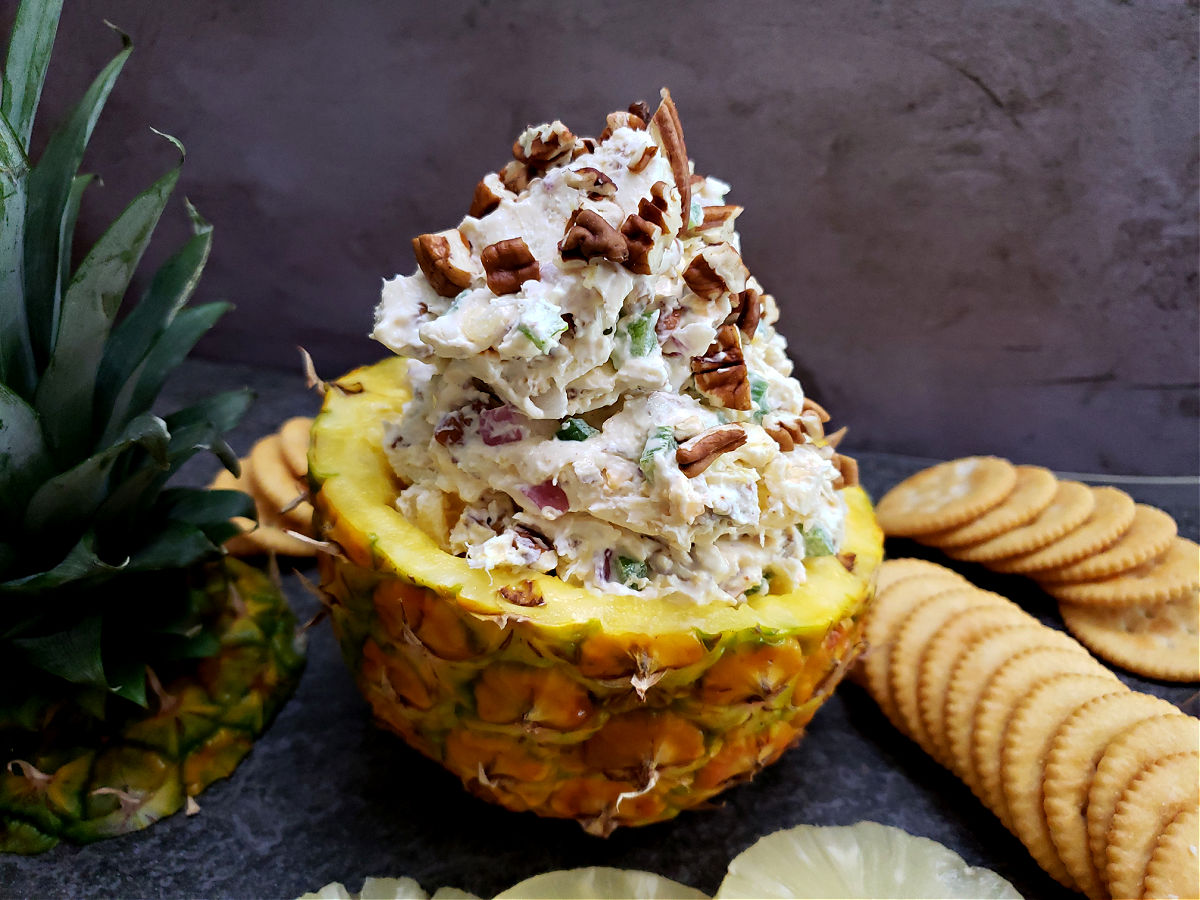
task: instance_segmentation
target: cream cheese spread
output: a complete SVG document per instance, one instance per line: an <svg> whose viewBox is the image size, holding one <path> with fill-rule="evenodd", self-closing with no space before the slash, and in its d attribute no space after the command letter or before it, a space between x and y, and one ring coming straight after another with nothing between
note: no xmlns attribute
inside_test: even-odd
<svg viewBox="0 0 1200 900"><path fill-rule="evenodd" d="M408 359L413 395L401 419L384 423L385 450L404 486L395 502L399 511L450 552L481 568L527 567L600 592L692 604L739 604L757 592L784 592L803 582L805 557L837 552L844 532L843 464L822 430L824 411L806 399L777 332L777 305L745 268L734 223L739 208L725 205L726 183L693 174L673 106L667 93L659 110L613 114L601 139L576 138L558 121L526 130L514 145L514 163L480 181L471 212L455 229L416 239L417 272L385 280L372 337Z"/></svg>

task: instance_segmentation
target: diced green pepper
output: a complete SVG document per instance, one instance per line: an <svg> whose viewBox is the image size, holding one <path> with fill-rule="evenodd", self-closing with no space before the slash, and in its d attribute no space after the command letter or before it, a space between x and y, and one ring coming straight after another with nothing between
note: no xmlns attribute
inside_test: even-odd
<svg viewBox="0 0 1200 900"><path fill-rule="evenodd" d="M583 441L598 433L599 430L588 424L585 420L575 417L570 417L563 420L555 435L556 439L568 441Z"/></svg>
<svg viewBox="0 0 1200 900"><path fill-rule="evenodd" d="M761 376L751 372L748 377L752 401L755 407L755 420L761 422L762 418L770 411L766 401L766 395L768 387L767 381Z"/></svg>
<svg viewBox="0 0 1200 900"><path fill-rule="evenodd" d="M647 310L628 323L628 335L631 354L636 357L647 356L657 344L657 337L655 329L659 314L659 310Z"/></svg>
<svg viewBox="0 0 1200 900"><path fill-rule="evenodd" d="M545 353L556 336L567 330L567 326L565 322L561 322L561 326L545 333L540 333L533 328L523 323L518 326L518 331L522 334L541 351Z"/></svg>
<svg viewBox="0 0 1200 900"><path fill-rule="evenodd" d="M827 556L835 553L832 539L821 526L813 526L808 529L802 529L802 535L804 540L806 556L812 557Z"/></svg>
<svg viewBox="0 0 1200 900"><path fill-rule="evenodd" d="M657 455L666 452L673 452L678 446L674 434L673 428L669 426L661 426L650 432L639 460L639 465L647 481L652 483L654 479L655 459Z"/></svg>
<svg viewBox="0 0 1200 900"><path fill-rule="evenodd" d="M619 556L617 560L617 580L621 583L639 589L634 583L649 577L648 566L644 561L623 556Z"/></svg>

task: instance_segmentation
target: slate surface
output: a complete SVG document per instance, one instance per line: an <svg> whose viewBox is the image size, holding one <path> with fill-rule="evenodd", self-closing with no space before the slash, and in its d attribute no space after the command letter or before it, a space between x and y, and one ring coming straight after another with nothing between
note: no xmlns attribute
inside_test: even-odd
<svg viewBox="0 0 1200 900"><path fill-rule="evenodd" d="M764 833L797 823L848 824L867 818L933 838L955 849L970 863L991 868L1008 878L1028 898L1078 897L1057 885L1035 865L1019 842L956 780L893 729L864 692L847 683L820 709L803 741L753 782L728 791L718 809L685 813L674 821L636 830L622 829L606 840L589 837L574 823L511 813L470 797L449 774L374 726L340 659L327 624L310 631L308 665L296 694L236 773L199 796L201 813L191 818L178 814L142 832L83 847L62 845L39 857L0 857L0 896L33 898L146 897L293 897L338 880L356 891L366 875L410 875L429 890L449 884L486 897L542 870L592 865L649 869L709 892L715 891L730 859ZM194 362L168 391L170 401L183 401L195 393L252 381L261 397L234 439L238 452L291 415L313 412L317 401L304 392L299 376ZM1166 508L1180 522L1181 534L1198 537L1197 483L1120 482L1136 499ZM1053 602L1022 578L995 576L976 566L960 569L983 587L1003 592L1052 625L1061 626ZM874 497L928 461L864 452L859 455L864 484ZM1195 709L1195 686L1153 683L1122 675L1130 685ZM302 620L315 611L316 604L289 574L287 591ZM896 541L887 546L888 556L935 555L910 542Z"/></svg>

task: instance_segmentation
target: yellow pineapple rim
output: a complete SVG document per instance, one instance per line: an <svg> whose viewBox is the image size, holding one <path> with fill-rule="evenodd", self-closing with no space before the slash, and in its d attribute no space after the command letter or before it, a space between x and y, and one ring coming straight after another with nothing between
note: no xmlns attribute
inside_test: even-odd
<svg viewBox="0 0 1200 900"><path fill-rule="evenodd" d="M453 599L466 611L482 616L521 617L550 628L595 623L608 633L660 633L687 629L712 634L750 629L796 633L821 631L860 608L883 555L883 537L865 492L858 486L843 489L848 508L846 538L840 553L855 555L850 570L834 555L806 560L807 581L792 593L755 595L739 606L688 607L666 601L599 593L526 568L486 570L471 568L465 559L444 552L425 532L405 519L394 506L399 487L383 449L383 422L398 419L410 395L404 358L395 357L350 372L330 386L312 430L308 469L327 538L343 545L353 560L357 553L370 553L370 568L397 575ZM507 586L519 590L531 582L543 602L536 606L517 605L504 599L499 591Z"/></svg>

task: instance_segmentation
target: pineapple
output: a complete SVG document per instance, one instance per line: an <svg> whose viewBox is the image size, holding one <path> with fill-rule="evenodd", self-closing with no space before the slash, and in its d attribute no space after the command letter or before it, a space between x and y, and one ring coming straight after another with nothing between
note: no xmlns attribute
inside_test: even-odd
<svg viewBox="0 0 1200 900"><path fill-rule="evenodd" d="M228 305L186 306L208 254L212 228L188 205L194 234L155 274L142 299L117 322L121 300L180 175L176 166L138 195L72 269L72 236L81 199L92 178L77 171L92 128L132 48L128 41L50 138L37 162L30 159L30 135L61 9L61 0L22 0L13 24L0 99L0 698L0 851L39 852L64 839L86 841L139 829L187 804L210 782L229 775L295 685L302 663L294 622L276 582L255 568L224 559L219 546L235 532L230 516L253 516L253 502L242 493L167 486L169 480L196 451L210 451L235 470L238 461L221 435L237 422L251 399L246 390L221 394L161 417L150 409L168 375Z"/></svg>
<svg viewBox="0 0 1200 900"><path fill-rule="evenodd" d="M865 494L859 487L843 488L850 514L842 553L806 559L807 582L789 593L759 593L740 606L684 608L665 601L621 602L533 571L484 572L441 550L432 538L400 515L393 504L397 487L379 438L382 420L396 418L408 398L405 359L397 357L350 373L327 387L323 407L313 426L308 470L326 553L319 562L341 651L379 722L457 775L473 794L511 809L578 820L589 833L606 836L616 827L666 820L749 778L795 742L861 648L862 617L882 554L882 537Z"/></svg>

